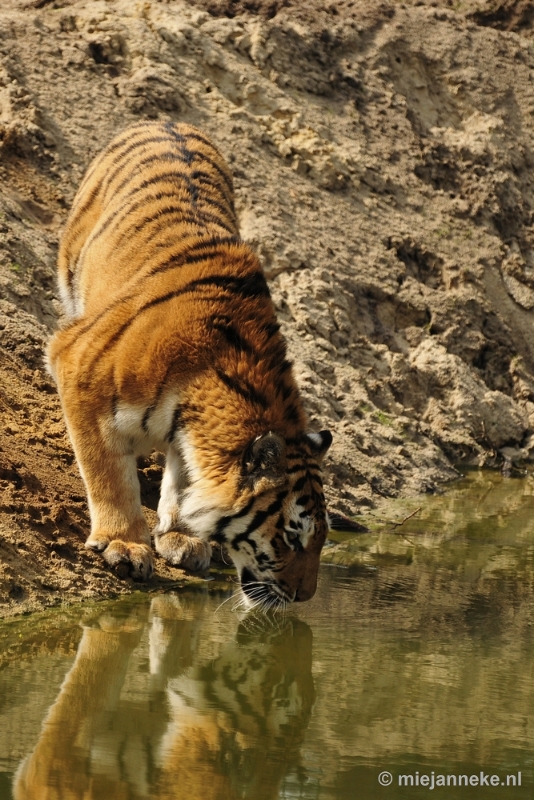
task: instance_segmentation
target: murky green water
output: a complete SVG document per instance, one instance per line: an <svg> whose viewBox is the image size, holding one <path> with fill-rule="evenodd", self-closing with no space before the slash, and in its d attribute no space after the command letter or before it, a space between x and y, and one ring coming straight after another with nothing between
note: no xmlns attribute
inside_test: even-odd
<svg viewBox="0 0 534 800"><path fill-rule="evenodd" d="M141 596L96 608L0 624L0 797L52 799L203 798L214 800L289 798L384 799L431 797L456 798L498 797L515 800L534 797L534 479L504 480L497 475L474 473L444 496L425 499L421 511L398 528L354 537L340 536L344 543L327 550L317 598L272 621L236 616L228 593L184 592L175 595ZM395 504L385 515L400 521L423 503ZM392 785L380 787L379 774L391 772Z"/></svg>

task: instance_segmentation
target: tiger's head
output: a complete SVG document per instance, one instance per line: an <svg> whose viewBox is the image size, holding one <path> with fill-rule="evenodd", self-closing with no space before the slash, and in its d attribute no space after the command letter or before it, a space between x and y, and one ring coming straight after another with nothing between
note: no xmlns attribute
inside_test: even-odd
<svg viewBox="0 0 534 800"><path fill-rule="evenodd" d="M321 476L321 461L333 441L330 431L323 431L288 440L273 432L257 437L246 450L241 460L240 493L235 512L220 519L211 538L225 546L237 569L246 605L267 609L285 607L288 603L308 600L315 595L321 550L326 539L329 527Z"/></svg>

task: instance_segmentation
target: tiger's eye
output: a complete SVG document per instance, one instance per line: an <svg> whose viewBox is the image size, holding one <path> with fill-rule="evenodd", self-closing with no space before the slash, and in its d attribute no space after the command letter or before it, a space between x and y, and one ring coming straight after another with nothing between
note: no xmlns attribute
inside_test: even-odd
<svg viewBox="0 0 534 800"><path fill-rule="evenodd" d="M291 541L295 541L298 537L298 532L295 530L286 530L286 535L288 540Z"/></svg>

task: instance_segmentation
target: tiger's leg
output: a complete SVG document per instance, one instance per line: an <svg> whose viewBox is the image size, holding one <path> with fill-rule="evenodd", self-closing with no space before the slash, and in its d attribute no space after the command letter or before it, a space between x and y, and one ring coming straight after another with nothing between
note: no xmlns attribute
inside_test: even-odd
<svg viewBox="0 0 534 800"><path fill-rule="evenodd" d="M180 496L187 484L187 480L182 459L178 451L172 445L167 451L166 464L161 486L160 500L158 506L158 514L159 522L153 531L156 551L167 561L171 564L192 571L202 571L208 568L211 556L211 545L207 542L179 531L180 526L179 509Z"/></svg>
<svg viewBox="0 0 534 800"><path fill-rule="evenodd" d="M89 464L86 456L78 459L83 466L83 472L88 492L92 526L91 533L85 544L87 548L102 552L107 563L118 570L119 574L126 568L128 574L135 579L148 580L153 572L153 562L149 529L141 508L140 493L135 455L131 453L118 454L102 451L102 458L106 463L104 468L101 459L99 465Z"/></svg>
<svg viewBox="0 0 534 800"><path fill-rule="evenodd" d="M60 391L65 418L81 474L87 490L91 522L91 532L85 544L87 548L102 552L105 561L117 571L119 575L128 574L135 579L146 580L152 575L153 565L149 528L142 512L135 454L126 438L110 434L111 426L96 415L91 413L90 402L84 402L84 397L68 391Z"/></svg>

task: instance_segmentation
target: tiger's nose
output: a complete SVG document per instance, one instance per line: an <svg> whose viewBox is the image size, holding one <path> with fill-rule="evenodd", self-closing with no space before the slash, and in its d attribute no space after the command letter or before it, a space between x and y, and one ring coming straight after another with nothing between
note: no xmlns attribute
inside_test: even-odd
<svg viewBox="0 0 534 800"><path fill-rule="evenodd" d="M316 586L311 590L301 587L297 591L293 602L302 602L306 601L310 599L314 596L316 590Z"/></svg>

